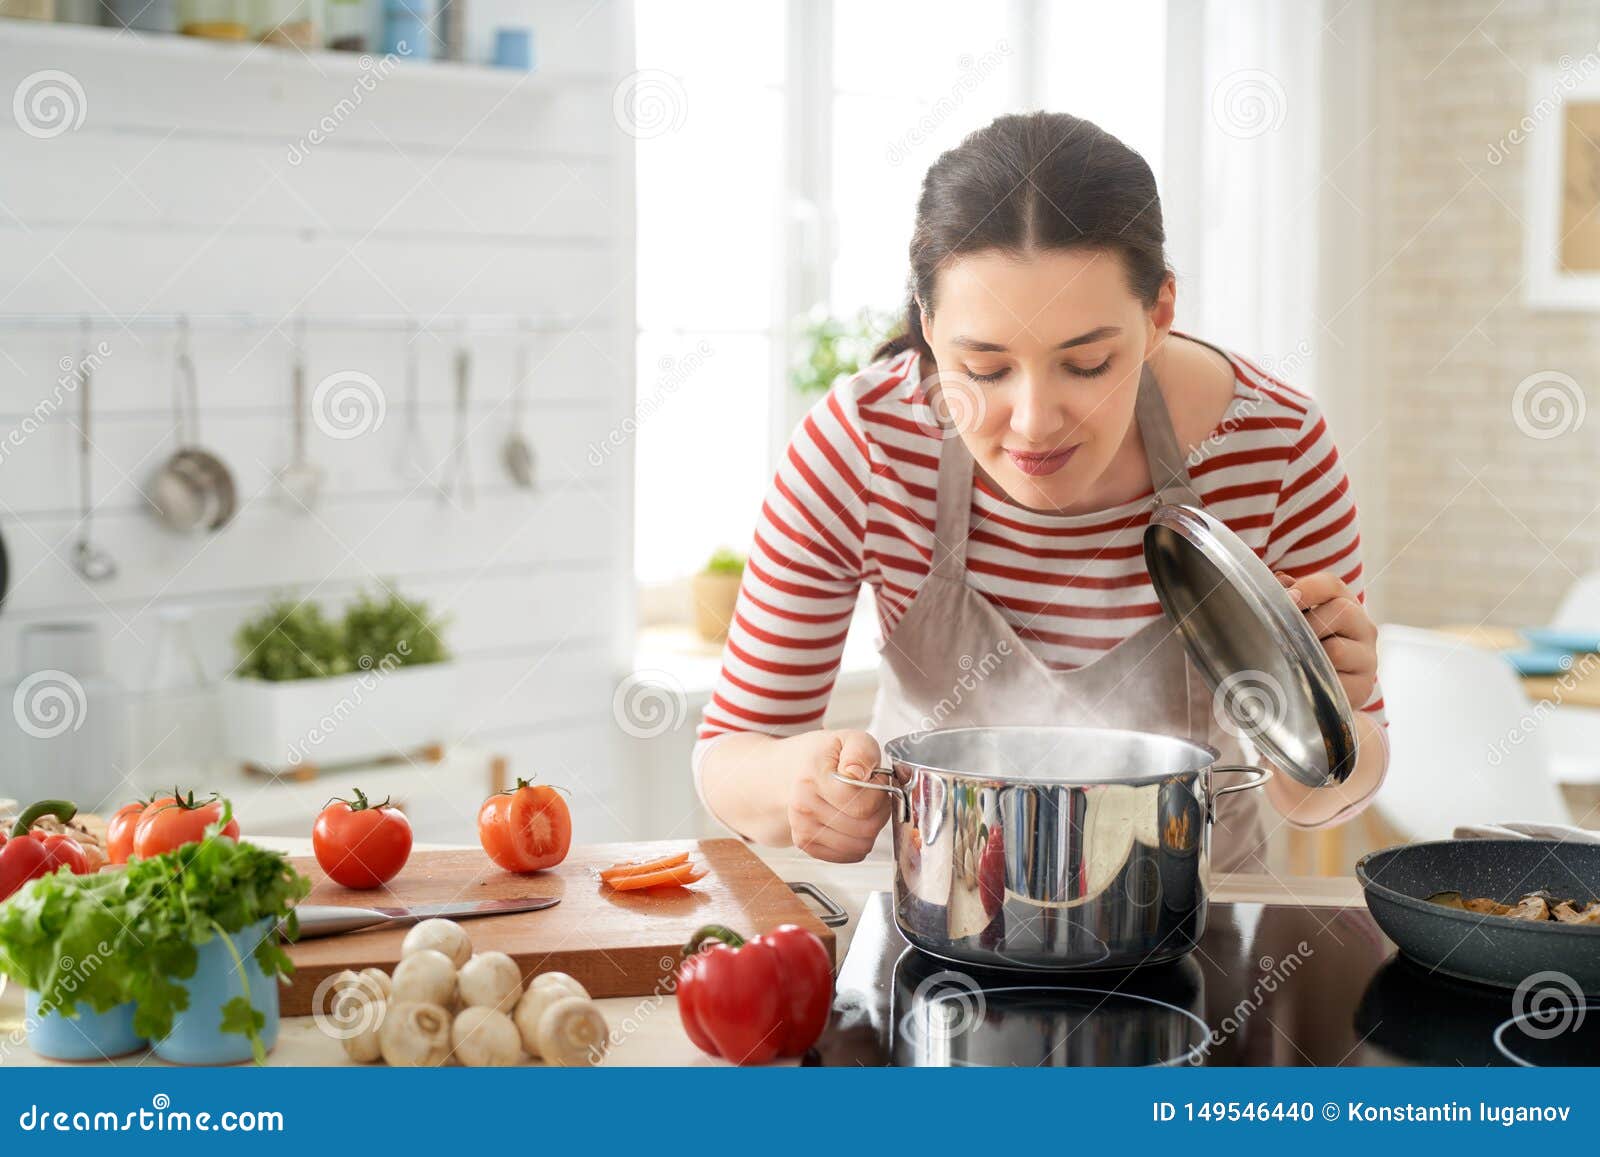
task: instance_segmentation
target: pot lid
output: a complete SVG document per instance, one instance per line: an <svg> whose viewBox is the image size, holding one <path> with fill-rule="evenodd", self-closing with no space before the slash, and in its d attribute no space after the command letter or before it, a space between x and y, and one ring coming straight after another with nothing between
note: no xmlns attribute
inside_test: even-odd
<svg viewBox="0 0 1600 1157"><path fill-rule="evenodd" d="M1263 561L1224 523L1194 505L1158 504L1143 537L1143 557L1164 612L1181 632L1191 658L1213 691L1217 718L1264 750L1275 766L1312 788L1345 781L1355 767L1356 745L1353 714L1334 667L1303 614Z"/></svg>

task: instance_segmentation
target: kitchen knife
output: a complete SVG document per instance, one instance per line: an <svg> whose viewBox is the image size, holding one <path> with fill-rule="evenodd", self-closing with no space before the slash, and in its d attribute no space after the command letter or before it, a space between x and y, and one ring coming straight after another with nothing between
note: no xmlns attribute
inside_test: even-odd
<svg viewBox="0 0 1600 1157"><path fill-rule="evenodd" d="M374 907L370 908L316 905L300 905L295 910L299 923L298 941L375 928L408 926L430 918L464 919L542 910L558 904L561 898L545 896L415 905L410 907Z"/></svg>

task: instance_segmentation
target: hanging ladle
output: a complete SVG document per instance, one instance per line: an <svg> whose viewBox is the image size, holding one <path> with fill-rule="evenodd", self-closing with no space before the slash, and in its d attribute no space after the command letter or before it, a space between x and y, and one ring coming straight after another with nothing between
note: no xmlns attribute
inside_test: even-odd
<svg viewBox="0 0 1600 1157"><path fill-rule="evenodd" d="M291 505L307 513L319 500L324 478L324 471L310 460L307 448L306 425L306 407L305 326L302 318L297 327L292 370L292 456L290 462L279 470L277 478L280 489Z"/></svg>
<svg viewBox="0 0 1600 1157"><path fill-rule="evenodd" d="M524 433L523 420L527 382L529 373L527 340L525 334L518 344L516 360L516 377L514 381L510 429L501 447L502 463L515 484L523 489L535 488L535 454L532 444Z"/></svg>
<svg viewBox="0 0 1600 1157"><path fill-rule="evenodd" d="M80 461L80 512L79 535L73 551L73 565L79 575L89 582L102 582L112 580L118 572L116 561L109 553L93 544L91 540L93 504L91 463L94 452L90 426L92 410L91 388L92 376L90 323L85 319L82 326L83 339L78 370L80 397L79 441Z"/></svg>

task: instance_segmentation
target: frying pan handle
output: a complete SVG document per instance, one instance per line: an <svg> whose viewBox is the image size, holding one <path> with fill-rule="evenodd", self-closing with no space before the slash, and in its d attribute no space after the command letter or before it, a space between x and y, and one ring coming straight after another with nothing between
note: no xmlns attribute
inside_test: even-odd
<svg viewBox="0 0 1600 1157"><path fill-rule="evenodd" d="M870 775L882 774L888 777L887 783L879 783L872 780L858 780L845 776L837 771L833 773L833 779L852 787L889 793L897 797L899 804L899 819L903 822L908 822L911 814L911 803L910 798L904 787L896 781L892 770L888 768L876 768Z"/></svg>
<svg viewBox="0 0 1600 1157"><path fill-rule="evenodd" d="M1210 768L1210 775L1229 773L1238 773L1249 777L1246 781L1210 789L1208 805L1212 813L1211 819L1215 819L1215 801L1228 794L1261 788L1273 777L1273 769L1244 765L1217 765Z"/></svg>

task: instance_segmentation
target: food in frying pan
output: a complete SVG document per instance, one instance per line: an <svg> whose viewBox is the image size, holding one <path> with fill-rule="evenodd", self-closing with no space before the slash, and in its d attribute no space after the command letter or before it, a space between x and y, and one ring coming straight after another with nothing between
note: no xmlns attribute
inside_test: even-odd
<svg viewBox="0 0 1600 1157"><path fill-rule="evenodd" d="M1502 916L1520 920L1600 927L1600 901L1581 901L1559 898L1542 889L1522 895L1515 903L1507 904L1487 898L1464 898L1459 891L1443 891L1428 896L1427 900L1444 906L1481 914Z"/></svg>

